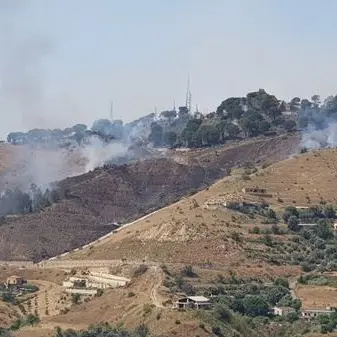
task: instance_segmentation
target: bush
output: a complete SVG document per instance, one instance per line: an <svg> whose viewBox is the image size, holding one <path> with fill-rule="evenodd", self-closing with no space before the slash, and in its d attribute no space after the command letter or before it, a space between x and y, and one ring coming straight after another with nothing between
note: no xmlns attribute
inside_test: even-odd
<svg viewBox="0 0 337 337"><path fill-rule="evenodd" d="M129 292L128 295L129 298L136 296L134 292Z"/></svg>
<svg viewBox="0 0 337 337"><path fill-rule="evenodd" d="M238 243L241 243L242 241L242 239L240 233L236 232L232 232L231 234L231 238L234 239L232 240Z"/></svg>
<svg viewBox="0 0 337 337"><path fill-rule="evenodd" d="M275 235L277 235L281 234L280 227L278 225L274 224L273 224L271 228L271 232Z"/></svg>
<svg viewBox="0 0 337 337"><path fill-rule="evenodd" d="M39 317L31 314L29 314L26 319L27 324L33 326L39 323L40 321Z"/></svg>
<svg viewBox="0 0 337 337"><path fill-rule="evenodd" d="M290 312L292 313L288 313L286 316L286 320L291 323L293 323L299 319L298 313L296 312Z"/></svg>
<svg viewBox="0 0 337 337"><path fill-rule="evenodd" d="M289 218L292 216L294 216L298 218L299 217L299 213L297 209L296 208L292 206L287 206L289 207L286 207L284 212L283 214L283 218L285 223L288 223Z"/></svg>
<svg viewBox="0 0 337 337"><path fill-rule="evenodd" d="M181 274L187 277L194 278L198 276L194 271L192 266L190 264L189 266L185 266L181 273L183 273Z"/></svg>
<svg viewBox="0 0 337 337"><path fill-rule="evenodd" d="M134 270L133 275L134 277L138 277L142 275L148 270L148 266L143 264L140 265Z"/></svg>
<svg viewBox="0 0 337 337"><path fill-rule="evenodd" d="M260 228L256 226L254 227L250 230L251 235L252 234L259 234L260 232Z"/></svg>
<svg viewBox="0 0 337 337"><path fill-rule="evenodd" d="M80 294L72 294L72 303L74 304L78 304L80 302L81 296Z"/></svg>
<svg viewBox="0 0 337 337"><path fill-rule="evenodd" d="M287 225L288 223L288 228L292 231L298 231L299 229L299 221L297 217L295 216L291 216L288 218Z"/></svg>
<svg viewBox="0 0 337 337"><path fill-rule="evenodd" d="M316 267L312 265L307 263L308 262L303 262L301 265L302 270L305 272L309 272L314 270L315 268Z"/></svg>
<svg viewBox="0 0 337 337"><path fill-rule="evenodd" d="M265 299L263 297L256 295L252 295L254 296L246 296L243 301L244 311L245 309L245 314L249 315L250 316L265 316L268 314L269 310L269 306Z"/></svg>
<svg viewBox="0 0 337 337"><path fill-rule="evenodd" d="M289 281L285 278L280 278L282 277L278 278L274 281L275 286L276 285L281 286L285 288L289 289Z"/></svg>
<svg viewBox="0 0 337 337"><path fill-rule="evenodd" d="M215 312L218 318L223 321L226 322L230 322L232 317L232 315L229 308L225 305L223 304L218 303L215 308Z"/></svg>

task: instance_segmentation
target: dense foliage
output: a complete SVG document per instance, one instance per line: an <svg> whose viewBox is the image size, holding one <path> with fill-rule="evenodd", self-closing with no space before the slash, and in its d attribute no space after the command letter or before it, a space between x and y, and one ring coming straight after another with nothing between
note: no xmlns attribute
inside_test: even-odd
<svg viewBox="0 0 337 337"><path fill-rule="evenodd" d="M77 332L71 329L63 330L57 326L54 337L145 337L150 336L148 328L146 326L142 325L135 329L135 331L128 331L117 327L113 327L108 324L100 324L102 325L88 327L88 330L84 331Z"/></svg>
<svg viewBox="0 0 337 337"><path fill-rule="evenodd" d="M289 102L277 99L274 95L268 94L263 88L251 93L243 97L230 97L221 102L214 112L204 115L199 112L192 113L186 106L179 107L178 111L174 109L162 111L159 115L150 114L130 123L124 125L121 120L100 119L95 121L90 129L85 124L77 124L64 130L58 129L51 130L39 129L33 129L26 133L18 132L9 133L7 140L13 144L52 144L64 146L72 144L80 144L87 141L94 135L107 142L126 140L140 140L151 143L158 147L194 147L211 146L224 143L231 140L247 138L262 135L274 135L279 133L290 132L300 129L305 129L309 127L317 130L328 127L329 121L336 120L337 112L337 97L330 96L322 104L318 95L314 95L311 100L295 97Z"/></svg>
<svg viewBox="0 0 337 337"><path fill-rule="evenodd" d="M38 212L44 208L49 206L54 203L60 200L61 196L61 192L56 189L48 190L47 188L44 192L34 184L32 184L29 191L23 193L21 190L17 189L12 190L8 189L0 196L0 216L2 217L8 215L25 214L29 213Z"/></svg>

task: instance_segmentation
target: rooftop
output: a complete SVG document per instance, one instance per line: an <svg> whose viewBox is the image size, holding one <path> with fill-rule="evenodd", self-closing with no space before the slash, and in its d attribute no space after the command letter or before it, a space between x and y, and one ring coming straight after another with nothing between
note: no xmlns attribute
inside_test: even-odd
<svg viewBox="0 0 337 337"><path fill-rule="evenodd" d="M188 296L187 298L193 301L198 302L208 302L209 300L209 299L203 296Z"/></svg>

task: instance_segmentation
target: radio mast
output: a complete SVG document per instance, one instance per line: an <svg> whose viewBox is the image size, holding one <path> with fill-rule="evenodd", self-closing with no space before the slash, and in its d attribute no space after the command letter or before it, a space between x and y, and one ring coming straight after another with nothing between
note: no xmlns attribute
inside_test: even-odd
<svg viewBox="0 0 337 337"><path fill-rule="evenodd" d="M113 122L113 101L111 101L110 104L110 121Z"/></svg>
<svg viewBox="0 0 337 337"><path fill-rule="evenodd" d="M187 90L186 93L186 107L189 113L191 112L192 95L191 93L190 86L190 75L188 74Z"/></svg>

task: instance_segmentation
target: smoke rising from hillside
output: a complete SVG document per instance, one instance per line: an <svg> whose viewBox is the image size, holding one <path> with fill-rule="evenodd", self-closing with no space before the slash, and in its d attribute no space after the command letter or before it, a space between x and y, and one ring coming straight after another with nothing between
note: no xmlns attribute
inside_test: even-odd
<svg viewBox="0 0 337 337"><path fill-rule="evenodd" d="M46 106L44 89L45 79L44 62L53 49L53 43L49 38L33 32L29 33L31 27L25 27L20 20L20 15L30 4L26 1L20 1L0 0L0 111L11 116L7 122L13 130L33 128L42 123Z"/></svg>
<svg viewBox="0 0 337 337"><path fill-rule="evenodd" d="M47 74L44 68L44 62L53 56L54 42L50 37L34 32L20 20L20 15L29 8L29 1L21 0L0 0L0 111L2 116L12 116L5 121L12 131L22 131L37 128L54 126L55 118L64 118L64 125L69 117L62 113L54 114L50 113L54 103L49 102L44 88L47 83ZM5 183L7 188L18 187L25 191L32 182L45 189L52 182L71 176L81 174L100 166L117 156L121 156L127 152L127 144L114 142L107 145L96 137L91 137L90 142L80 147L76 143L67 148L59 149L51 147L42 147L38 145L31 146L17 147L15 151L17 157L15 162L19 163L14 172L10 172L2 179L0 189Z"/></svg>
<svg viewBox="0 0 337 337"><path fill-rule="evenodd" d="M302 133L301 146L310 149L317 149L337 146L337 96L329 96L321 106L315 105L302 109L299 113L300 126L302 123Z"/></svg>
<svg viewBox="0 0 337 337"><path fill-rule="evenodd" d="M302 138L301 142L302 146L309 149L317 149L331 147L337 147L337 122L331 121L327 126L322 129L318 129L316 125L312 124L304 131L302 133Z"/></svg>

